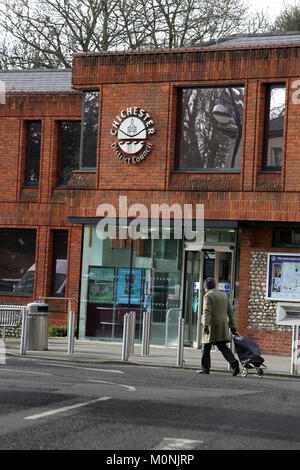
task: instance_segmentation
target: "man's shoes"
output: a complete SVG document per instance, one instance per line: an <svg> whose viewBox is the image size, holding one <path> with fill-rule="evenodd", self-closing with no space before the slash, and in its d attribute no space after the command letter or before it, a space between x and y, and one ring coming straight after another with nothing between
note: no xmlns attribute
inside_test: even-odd
<svg viewBox="0 0 300 470"><path fill-rule="evenodd" d="M233 371L232 374L234 376L238 375L240 371L239 364L240 363L236 360L234 364L232 366Z"/></svg>
<svg viewBox="0 0 300 470"><path fill-rule="evenodd" d="M195 371L199 374L207 374L211 373L207 370L200 369L200 370Z"/></svg>

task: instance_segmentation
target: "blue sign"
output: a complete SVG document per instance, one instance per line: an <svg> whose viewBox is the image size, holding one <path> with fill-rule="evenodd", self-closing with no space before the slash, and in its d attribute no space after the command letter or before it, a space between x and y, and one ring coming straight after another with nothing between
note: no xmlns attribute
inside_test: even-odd
<svg viewBox="0 0 300 470"><path fill-rule="evenodd" d="M132 269L130 277L130 268L118 268L118 273L117 296L117 304L128 304L130 295L130 304L140 305L141 301L141 288L142 274L142 270L137 268Z"/></svg>
<svg viewBox="0 0 300 470"><path fill-rule="evenodd" d="M229 283L225 283L224 288L224 293L228 293L229 295L230 291L230 284Z"/></svg>

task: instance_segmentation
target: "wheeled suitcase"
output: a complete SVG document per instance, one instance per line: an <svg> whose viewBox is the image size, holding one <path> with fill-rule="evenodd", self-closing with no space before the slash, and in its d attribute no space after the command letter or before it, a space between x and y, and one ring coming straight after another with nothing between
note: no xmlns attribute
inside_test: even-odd
<svg viewBox="0 0 300 470"><path fill-rule="evenodd" d="M267 368L264 364L264 358L260 354L260 350L253 337L249 336L243 337L237 334L232 336L234 343L236 352L241 363L243 368L241 373L242 377L246 377L249 369L256 369L258 376L262 377L264 374L263 368Z"/></svg>

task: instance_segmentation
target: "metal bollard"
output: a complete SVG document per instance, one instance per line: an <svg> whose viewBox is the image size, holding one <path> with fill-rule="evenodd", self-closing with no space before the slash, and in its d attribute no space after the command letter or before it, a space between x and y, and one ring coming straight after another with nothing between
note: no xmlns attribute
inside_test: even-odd
<svg viewBox="0 0 300 470"><path fill-rule="evenodd" d="M144 312L143 315L143 320L142 341L142 346L141 355L146 356L144 355L149 355L150 349L150 340L151 320L151 312Z"/></svg>
<svg viewBox="0 0 300 470"><path fill-rule="evenodd" d="M127 312L124 316L123 331L123 335L122 354L122 361L127 361L129 357L129 346L128 342L129 338L129 315Z"/></svg>
<svg viewBox="0 0 300 470"><path fill-rule="evenodd" d="M69 355L73 355L74 351L74 342L75 322L75 312L73 311L69 311L68 326L68 353Z"/></svg>
<svg viewBox="0 0 300 470"><path fill-rule="evenodd" d="M0 364L6 364L6 346L5 342L2 337L2 339L0 341Z"/></svg>
<svg viewBox="0 0 300 470"><path fill-rule="evenodd" d="M136 313L137 312L134 311L130 312L130 354L134 354L135 333L136 329Z"/></svg>
<svg viewBox="0 0 300 470"><path fill-rule="evenodd" d="M28 315L28 311L27 307L24 307L22 310L22 319L21 334L20 351L20 355L26 355L26 351L27 333Z"/></svg>
<svg viewBox="0 0 300 470"><path fill-rule="evenodd" d="M178 340L177 359L177 366L183 366L184 361L183 356L184 358L184 320L181 316L178 321Z"/></svg>
<svg viewBox="0 0 300 470"><path fill-rule="evenodd" d="M293 325L292 332L292 353L291 370L291 374L293 375L297 375L298 371L298 333L299 329L298 325Z"/></svg>
<svg viewBox="0 0 300 470"><path fill-rule="evenodd" d="M147 348L148 356L150 353L150 348L151 332L151 313L150 311L146 313L148 313L147 322L148 326L147 331Z"/></svg>

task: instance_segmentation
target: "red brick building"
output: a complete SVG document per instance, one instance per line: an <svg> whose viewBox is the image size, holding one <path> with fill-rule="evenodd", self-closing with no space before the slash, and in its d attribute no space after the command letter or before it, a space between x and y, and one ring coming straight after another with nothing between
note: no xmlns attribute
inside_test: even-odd
<svg viewBox="0 0 300 470"><path fill-rule="evenodd" d="M199 347L201 324L201 286L206 276L215 275L220 289L226 291L234 304L240 334L255 336L263 352L289 354L291 347L291 328L276 324L276 308L279 301L300 302L300 279L298 289L298 260L300 265L300 166L299 162L300 126L300 35L279 36L260 36L229 39L194 49L74 54L72 71L1 72L0 78L6 85L6 103L1 105L1 169L0 234L1 246L0 287L1 303L24 303L43 297L57 297L49 302L51 324L66 324L66 302L62 297L78 299L72 304L77 313L79 338L121 340L123 316L128 309L137 311L136 338L141 338L141 315L147 308L152 311L152 343L164 343L166 313L171 308L183 308L185 320L185 343ZM204 243L202 247L174 236L174 220L168 228L171 238L164 238L161 219L150 225L149 216L153 204L204 206ZM123 214L119 212L120 197L130 209L141 203L148 211L148 233L158 235L132 241L124 227ZM101 239L101 217L115 215L116 239ZM170 336L176 333L171 321ZM134 216L129 213L126 227Z"/></svg>

